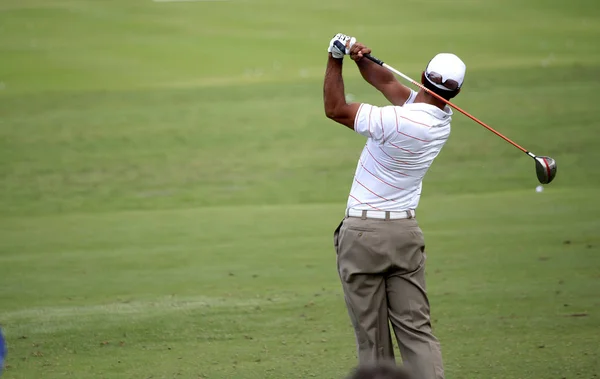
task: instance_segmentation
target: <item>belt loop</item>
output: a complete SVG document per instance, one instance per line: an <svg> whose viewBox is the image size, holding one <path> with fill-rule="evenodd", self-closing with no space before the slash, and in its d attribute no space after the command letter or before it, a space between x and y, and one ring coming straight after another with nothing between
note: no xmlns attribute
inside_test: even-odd
<svg viewBox="0 0 600 379"><path fill-rule="evenodd" d="M361 220L362 218L362 220L366 220L367 218L367 212L366 210L362 210Z"/></svg>
<svg viewBox="0 0 600 379"><path fill-rule="evenodd" d="M408 218L410 219L414 218L414 215L412 210L408 210L407 212L408 214Z"/></svg>
<svg viewBox="0 0 600 379"><path fill-rule="evenodd" d="M390 221L390 211L385 211L385 221Z"/></svg>

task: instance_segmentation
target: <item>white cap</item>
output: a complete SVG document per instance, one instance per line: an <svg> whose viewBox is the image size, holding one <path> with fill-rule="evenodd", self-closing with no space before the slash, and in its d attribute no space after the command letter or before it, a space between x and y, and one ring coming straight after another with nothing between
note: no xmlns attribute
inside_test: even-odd
<svg viewBox="0 0 600 379"><path fill-rule="evenodd" d="M450 90L441 84L434 83L428 78L428 74L434 72L442 76L442 83L449 79L456 81L459 86L458 88L462 87L466 70L466 65L458 56L448 53L439 53L428 64L425 72L427 80L432 84L437 87L444 90Z"/></svg>

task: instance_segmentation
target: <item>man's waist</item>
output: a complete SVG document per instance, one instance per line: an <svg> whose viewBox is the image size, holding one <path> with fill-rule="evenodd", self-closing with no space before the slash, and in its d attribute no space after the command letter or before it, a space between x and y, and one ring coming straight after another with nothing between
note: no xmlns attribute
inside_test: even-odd
<svg viewBox="0 0 600 379"><path fill-rule="evenodd" d="M415 210L395 211L375 210L363 210L351 208L346 210L346 217L354 217L366 219L396 220L397 219L408 219L415 218L416 215Z"/></svg>

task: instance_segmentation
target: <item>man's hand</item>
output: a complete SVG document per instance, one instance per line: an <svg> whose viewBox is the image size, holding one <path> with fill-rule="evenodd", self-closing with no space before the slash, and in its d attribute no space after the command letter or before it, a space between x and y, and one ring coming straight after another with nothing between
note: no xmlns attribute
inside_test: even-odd
<svg viewBox="0 0 600 379"><path fill-rule="evenodd" d="M369 54L371 53L371 49L359 42L355 42L351 47L349 50L349 54L352 60L356 61L357 62L361 60L364 56L365 54Z"/></svg>
<svg viewBox="0 0 600 379"><path fill-rule="evenodd" d="M332 54L333 58L342 59L344 55L349 54L351 49L356 41L355 37L351 37L341 33L338 33L331 39L328 48L328 52ZM334 42L338 41L346 48L342 51L339 46L340 45Z"/></svg>

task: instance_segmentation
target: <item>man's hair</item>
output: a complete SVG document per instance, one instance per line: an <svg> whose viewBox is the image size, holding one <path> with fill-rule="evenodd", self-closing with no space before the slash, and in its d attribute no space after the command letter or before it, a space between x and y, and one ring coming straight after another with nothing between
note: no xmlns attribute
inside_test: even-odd
<svg viewBox="0 0 600 379"><path fill-rule="evenodd" d="M449 100L455 97L460 91L460 87L458 90L452 91L444 90L433 85L425 76L425 72L423 72L422 77L422 83L426 88L442 97L443 98L447 100Z"/></svg>
<svg viewBox="0 0 600 379"><path fill-rule="evenodd" d="M405 369L398 367L394 364L389 362L380 363L365 365L361 365L356 368L347 379L413 379Z"/></svg>

